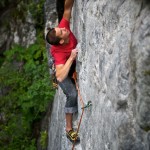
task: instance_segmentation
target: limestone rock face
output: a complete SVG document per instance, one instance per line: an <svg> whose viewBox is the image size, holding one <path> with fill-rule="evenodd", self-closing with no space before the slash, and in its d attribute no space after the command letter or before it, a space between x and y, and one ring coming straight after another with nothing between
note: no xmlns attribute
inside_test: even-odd
<svg viewBox="0 0 150 150"><path fill-rule="evenodd" d="M85 104L90 100L92 102L92 106L85 109L79 133L80 133L81 143L74 148L77 150L150 150L150 5L149 1L143 0L96 0L92 1L86 0L76 0L74 6L72 17L72 25L73 31L78 40L78 49L79 49L77 61L78 82L81 94ZM61 89L59 88L56 93L52 113L50 120L48 150L71 150L72 144L67 139L65 135L65 122L64 107L66 98ZM81 114L81 105L79 100L78 105L79 112L74 117L74 126L76 127Z"/></svg>
<svg viewBox="0 0 150 150"><path fill-rule="evenodd" d="M33 19L30 13L28 13L28 14L24 23L23 23L19 20L16 21L16 23L12 22L11 24L10 22L10 28L8 29L7 27L3 26L0 28L1 39L0 37L0 54L2 54L5 50L9 50L10 48L13 44L17 44L28 47L30 45L34 43L35 43L36 37L36 30L34 26L35 26Z"/></svg>

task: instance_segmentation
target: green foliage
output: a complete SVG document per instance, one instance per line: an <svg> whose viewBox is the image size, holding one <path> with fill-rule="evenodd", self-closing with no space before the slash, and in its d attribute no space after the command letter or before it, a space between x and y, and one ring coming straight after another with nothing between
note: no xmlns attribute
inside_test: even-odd
<svg viewBox="0 0 150 150"><path fill-rule="evenodd" d="M144 76L150 76L150 70L146 70L144 71L143 72Z"/></svg>
<svg viewBox="0 0 150 150"><path fill-rule="evenodd" d="M0 26L5 27L6 30L10 30L11 24L18 24L24 22L29 11L30 11L33 17L38 36L36 43L32 45L27 48L22 47L18 45L14 45L12 49L7 51L2 59L0 57L0 149L5 150L36 150L35 143L36 143L35 136L33 133L33 124L41 119L47 108L48 104L52 102L55 91L53 90L52 85L48 71L47 56L45 48L45 42L43 38L43 34L39 33L43 33L44 17L43 8L44 0L35 1L31 0L0 0L1 17ZM47 136L41 132L43 148L44 146L44 140Z"/></svg>
<svg viewBox="0 0 150 150"><path fill-rule="evenodd" d="M40 143L43 149L45 149L47 145L48 134L47 131L43 131L42 130L41 135Z"/></svg>
<svg viewBox="0 0 150 150"><path fill-rule="evenodd" d="M24 22L26 17L28 13L28 4L32 2L32 0L15 0L17 1L11 0L1 0L0 3L1 14L0 15L1 18L0 23L0 27L1 25L4 29L4 27L8 30L9 30L12 23L17 23L17 20L20 20Z"/></svg>
<svg viewBox="0 0 150 150"><path fill-rule="evenodd" d="M39 1L31 0L1 0L0 3L1 14L0 15L1 19L0 22L0 26L2 26L9 30L12 23L16 24L19 19L21 22L25 22L26 17L28 14L29 11L31 13L33 18L35 22L35 27L41 29L43 28L44 22L44 4L45 0L37 0Z"/></svg>
<svg viewBox="0 0 150 150"><path fill-rule="evenodd" d="M43 29L44 21L44 4L45 0L38 0L38 2L30 3L29 7L29 11L30 11L35 21L36 28L41 29Z"/></svg>
<svg viewBox="0 0 150 150"><path fill-rule="evenodd" d="M32 123L40 119L41 119L42 115L46 110L50 102L52 102L55 91L53 90L49 74L47 60L47 56L45 48L45 44L44 40L40 34L37 39L36 43L26 48L16 45L10 50L6 51L5 55L6 59L0 69L0 111L1 109L0 115L2 116L0 120L0 146L2 150L31 150L35 150L35 141L32 135Z"/></svg>

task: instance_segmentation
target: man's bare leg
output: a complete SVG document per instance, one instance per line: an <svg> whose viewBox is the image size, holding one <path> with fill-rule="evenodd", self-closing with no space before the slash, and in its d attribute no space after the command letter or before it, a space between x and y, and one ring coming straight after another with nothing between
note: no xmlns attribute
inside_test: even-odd
<svg viewBox="0 0 150 150"><path fill-rule="evenodd" d="M73 114L71 113L66 113L66 130L67 132L71 130L72 130L72 126Z"/></svg>

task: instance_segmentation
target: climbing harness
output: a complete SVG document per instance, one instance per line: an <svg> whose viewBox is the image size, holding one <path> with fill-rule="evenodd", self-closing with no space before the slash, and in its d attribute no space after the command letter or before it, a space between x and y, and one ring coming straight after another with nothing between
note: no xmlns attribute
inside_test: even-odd
<svg viewBox="0 0 150 150"><path fill-rule="evenodd" d="M58 83L56 77L56 70L57 69L53 70L52 79L52 84L54 89L58 89Z"/></svg>
<svg viewBox="0 0 150 150"><path fill-rule="evenodd" d="M56 89L58 88L58 83L56 77L56 70L53 57L51 56L49 63L50 70L50 74L51 76L53 88Z"/></svg>
<svg viewBox="0 0 150 150"><path fill-rule="evenodd" d="M84 113L84 109L88 107L92 106L92 102L90 101L88 101L88 102L85 106L80 92L80 90L77 83L77 73L75 72L74 71L73 78L75 82L76 88L78 92L78 94L80 101L82 107L81 108L82 110L81 115L79 120L77 129L76 134L78 134L80 127L82 119ZM74 150L75 145L76 141L76 140L75 138L72 148L72 150Z"/></svg>

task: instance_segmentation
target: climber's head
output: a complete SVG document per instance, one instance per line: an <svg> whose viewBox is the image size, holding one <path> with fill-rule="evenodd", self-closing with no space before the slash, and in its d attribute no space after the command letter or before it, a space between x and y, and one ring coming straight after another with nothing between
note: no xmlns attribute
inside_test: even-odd
<svg viewBox="0 0 150 150"><path fill-rule="evenodd" d="M64 44L68 42L69 41L69 37L70 31L65 28L64 28L54 27L56 28L48 29L49 30L46 36L46 39L49 44L54 45Z"/></svg>

